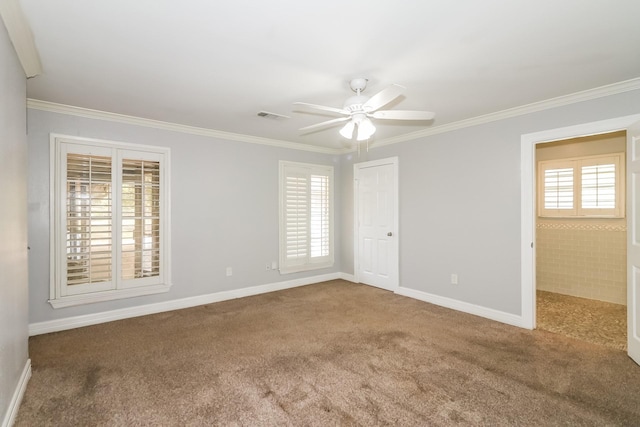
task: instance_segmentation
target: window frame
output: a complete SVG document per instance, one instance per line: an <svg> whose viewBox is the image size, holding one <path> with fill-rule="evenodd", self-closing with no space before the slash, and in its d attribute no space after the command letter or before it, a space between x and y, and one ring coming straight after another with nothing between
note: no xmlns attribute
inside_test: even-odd
<svg viewBox="0 0 640 427"><path fill-rule="evenodd" d="M548 218L625 218L625 152L619 152L602 154L549 160L542 160L537 162L538 175L537 180L537 208L539 217ZM582 208L582 194L583 190L582 179L582 168L600 164L615 164L615 208ZM545 171L552 169L568 169L572 169L573 175L573 207L566 209L545 209Z"/></svg>
<svg viewBox="0 0 640 427"><path fill-rule="evenodd" d="M332 267L334 263L334 203L335 199L334 192L334 167L332 166L286 161L280 160L279 166L279 274L287 274ZM286 179L288 171L307 174L307 210L311 213L311 202L310 177L313 175L328 176L328 223L328 254L324 256L311 257L312 231L310 224L312 220L312 214L308 215L306 232L307 244L306 258L294 261L290 260L286 256L287 249L285 204L286 184Z"/></svg>
<svg viewBox="0 0 640 427"><path fill-rule="evenodd" d="M50 298L48 302L55 308L59 308L167 292L171 288L170 188L170 148L55 134L50 134ZM112 207L111 244L112 248L111 279L107 284L103 282L67 286L66 244L67 239L66 188L67 178L66 155L69 150L92 155L106 155L111 158L111 189ZM159 250L160 267L158 276L125 280L121 278L121 232L122 159L134 160L158 161L160 165Z"/></svg>

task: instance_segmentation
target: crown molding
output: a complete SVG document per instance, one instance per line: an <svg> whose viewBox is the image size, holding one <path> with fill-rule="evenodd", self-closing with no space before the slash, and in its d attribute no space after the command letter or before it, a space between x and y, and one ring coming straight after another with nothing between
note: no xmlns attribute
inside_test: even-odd
<svg viewBox="0 0 640 427"><path fill-rule="evenodd" d="M34 38L28 23L17 0L0 0L0 16L1 16L18 57L27 78L33 77L42 73L42 68L38 51L35 44Z"/></svg>
<svg viewBox="0 0 640 427"><path fill-rule="evenodd" d="M32 99L27 99L27 108L63 114L122 123L209 137L242 142L327 154L343 154L357 151L357 147L342 149L329 148L240 134L137 117ZM375 148L413 140L434 135L514 117L603 97L640 89L640 78L636 78L596 88L492 113L434 127L394 137L372 142L369 148Z"/></svg>
<svg viewBox="0 0 640 427"><path fill-rule="evenodd" d="M373 148L414 140L420 138L452 131L536 112L608 96L640 89L640 78L632 79L579 92L496 112L434 127L374 142L370 147Z"/></svg>
<svg viewBox="0 0 640 427"><path fill-rule="evenodd" d="M342 154L346 150L315 146L311 145L234 133L155 120L85 108L61 104L28 98L27 107L31 109L88 118L134 125L195 135L248 143L326 154Z"/></svg>

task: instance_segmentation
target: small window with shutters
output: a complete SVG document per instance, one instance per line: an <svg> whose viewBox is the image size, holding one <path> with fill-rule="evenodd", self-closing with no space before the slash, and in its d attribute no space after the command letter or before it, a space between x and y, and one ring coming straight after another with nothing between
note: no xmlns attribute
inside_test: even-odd
<svg viewBox="0 0 640 427"><path fill-rule="evenodd" d="M52 238L53 269L50 302L55 308L163 292L170 288L169 259L168 191L169 153L168 148L143 146L52 135L52 182L55 206L52 212Z"/></svg>
<svg viewBox="0 0 640 427"><path fill-rule="evenodd" d="M538 166L538 214L542 217L600 217L623 218L625 209L624 198L624 153L616 153L599 156L594 156L546 161L539 161Z"/></svg>
<svg viewBox="0 0 640 427"><path fill-rule="evenodd" d="M333 167L327 166L281 161L280 166L280 261L280 272L283 274L329 267L334 264L333 245Z"/></svg>

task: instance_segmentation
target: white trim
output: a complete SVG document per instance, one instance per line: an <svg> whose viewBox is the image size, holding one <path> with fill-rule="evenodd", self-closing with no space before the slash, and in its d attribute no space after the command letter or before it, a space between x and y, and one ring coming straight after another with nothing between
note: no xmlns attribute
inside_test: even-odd
<svg viewBox="0 0 640 427"><path fill-rule="evenodd" d="M394 267L394 285L388 290L394 291L400 286L399 267L400 258L399 207L399 161L397 156L382 159L358 163L353 164L353 200L354 242L354 282L360 283L359 270L359 225L358 221L359 213L359 173L360 169L392 164L394 171L394 221L392 232L396 240L396 252L395 256L397 261Z"/></svg>
<svg viewBox="0 0 640 427"><path fill-rule="evenodd" d="M292 149L327 154L341 154L350 150L335 149L272 139L228 132L150 119L143 118L73 106L32 99L27 99L27 108L44 111L75 116L108 121L182 133L234 141Z"/></svg>
<svg viewBox="0 0 640 427"><path fill-rule="evenodd" d="M29 324L29 335L33 336L130 318L192 307L282 290L314 284L326 281L341 279L355 283L358 283L353 274L339 272L243 288L235 290L225 291L134 307L59 319ZM396 294L470 314L515 326L530 329L527 325L524 317L424 292L400 286L394 291Z"/></svg>
<svg viewBox="0 0 640 427"><path fill-rule="evenodd" d="M535 184L535 144L623 130L640 119L640 114L627 116L543 131L539 132L521 135L521 293L522 303L521 308L523 327L532 329L536 326L535 311L535 250L531 249L535 246L535 203L534 199L536 195Z"/></svg>
<svg viewBox="0 0 640 427"><path fill-rule="evenodd" d="M536 209L534 201L535 191L533 187L535 184L535 143L527 142L522 141L521 146L521 248L521 314L524 328L530 329L534 329L536 325L535 294L535 277L536 271L535 248L535 217L534 210Z"/></svg>
<svg viewBox="0 0 640 427"><path fill-rule="evenodd" d="M354 275L353 274L345 273L342 272L338 274L340 279L354 283L358 283Z"/></svg>
<svg viewBox="0 0 640 427"><path fill-rule="evenodd" d="M169 292L172 284L157 284L159 285L144 286L118 289L80 294L64 296L49 299L48 301L54 309L87 304L122 299Z"/></svg>
<svg viewBox="0 0 640 427"><path fill-rule="evenodd" d="M30 26L23 13L18 0L2 0L0 3L0 15L2 18L17 55L27 78L33 77L42 73L42 68L39 55Z"/></svg>
<svg viewBox="0 0 640 427"><path fill-rule="evenodd" d="M77 136L57 133L50 133L50 144L55 144L56 139L62 142L81 144L84 143L94 145L103 145L110 148L115 148L124 150L147 151L154 153L161 151L166 154L170 154L171 150L169 147L163 146L158 146L147 144L143 144L121 141Z"/></svg>
<svg viewBox="0 0 640 427"><path fill-rule="evenodd" d="M357 145L351 148L337 149L316 146L239 134L137 117L68 105L28 98L27 103L28 108L56 113L109 121L129 124L183 133L284 148L328 154L343 154L357 151ZM375 148L403 142L505 119L572 104L640 89L640 78L632 79L558 97L454 122L432 127L419 131L371 142L371 148Z"/></svg>
<svg viewBox="0 0 640 427"><path fill-rule="evenodd" d="M342 278L342 273L331 273L323 275L319 275L262 285L247 287L239 289L219 292L140 306L65 318L29 324L29 335L31 336L60 331L118 320L147 315L186 308L271 292Z"/></svg>
<svg viewBox="0 0 640 427"><path fill-rule="evenodd" d="M433 304L462 312L486 318L492 320L518 327L526 327L521 316L516 315L484 307L461 301L424 292L404 287L400 287L394 292L397 294Z"/></svg>
<svg viewBox="0 0 640 427"><path fill-rule="evenodd" d="M8 409L2 422L2 427L9 427L13 425L17 416L19 408L25 394L28 382L32 375L31 364L31 360L27 359L16 388L12 396Z"/></svg>
<svg viewBox="0 0 640 427"><path fill-rule="evenodd" d="M373 142L370 148L374 148L398 143L413 140L424 137L448 132L514 117L595 99L640 89L640 78L632 79L558 97L479 116L451 123L441 125L418 131L402 135ZM351 152L356 151L356 148L350 150Z"/></svg>

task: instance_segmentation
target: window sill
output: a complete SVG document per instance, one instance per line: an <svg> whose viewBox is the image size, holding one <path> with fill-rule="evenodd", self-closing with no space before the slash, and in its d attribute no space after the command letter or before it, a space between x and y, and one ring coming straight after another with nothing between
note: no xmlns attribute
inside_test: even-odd
<svg viewBox="0 0 640 427"><path fill-rule="evenodd" d="M334 266L334 262L328 262L308 265L310 264L297 266L286 268L281 268L278 272L282 275L300 272L311 271L315 270L329 268Z"/></svg>
<svg viewBox="0 0 640 427"><path fill-rule="evenodd" d="M113 290L83 294L61 297L48 300L48 301L54 309L87 304L128 298L168 292L172 284L159 284L157 285L147 286L136 288Z"/></svg>
<svg viewBox="0 0 640 427"><path fill-rule="evenodd" d="M547 215L543 214L538 216L538 218L549 219L565 219L563 220L570 219L625 219L625 215Z"/></svg>

